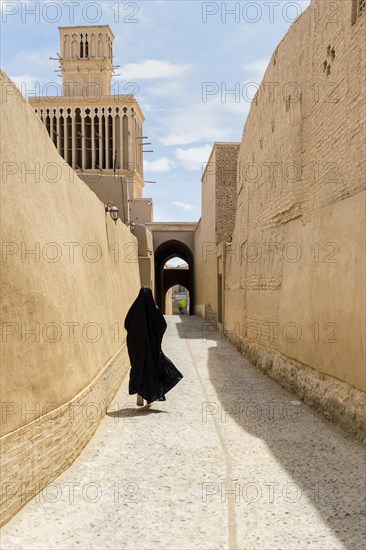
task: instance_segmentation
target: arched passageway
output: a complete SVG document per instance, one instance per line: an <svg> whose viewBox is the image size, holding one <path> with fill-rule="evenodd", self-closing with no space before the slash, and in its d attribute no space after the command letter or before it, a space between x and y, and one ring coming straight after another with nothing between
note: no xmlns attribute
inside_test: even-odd
<svg viewBox="0 0 366 550"><path fill-rule="evenodd" d="M180 285L175 285L169 289L166 293L165 298L165 315L180 315L189 314L190 308L190 302L189 291L184 287Z"/></svg>
<svg viewBox="0 0 366 550"><path fill-rule="evenodd" d="M165 312L165 300L167 291L173 286L178 285L185 287L188 290L190 298L190 315L194 310L194 271L193 273L194 264L193 255L188 246L178 241L172 240L162 243L155 252L155 293L156 303L164 314ZM188 265L188 269L164 269L166 262L175 257L182 258Z"/></svg>

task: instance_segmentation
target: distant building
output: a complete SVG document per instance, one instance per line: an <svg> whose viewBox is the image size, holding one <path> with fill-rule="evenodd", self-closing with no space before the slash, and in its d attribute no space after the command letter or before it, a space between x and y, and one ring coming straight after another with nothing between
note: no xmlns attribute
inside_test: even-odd
<svg viewBox="0 0 366 550"><path fill-rule="evenodd" d="M126 223L131 222L144 223L152 220L152 199L142 199L143 183L143 150L142 145L144 116L136 98L132 95L111 94L111 82L114 70L113 59L113 47L114 35L108 25L86 26L60 27L60 52L59 59L62 76L62 96L33 97L28 100L46 128L58 152L99 197L104 202L113 201L120 211L120 218Z"/></svg>
<svg viewBox="0 0 366 550"><path fill-rule="evenodd" d="M189 313L189 292L183 285L176 284L167 290L165 300L165 315L180 314L179 305L184 302L184 313ZM188 264L183 261L182 263L178 264L167 261L164 266L164 270L188 270L189 268Z"/></svg>

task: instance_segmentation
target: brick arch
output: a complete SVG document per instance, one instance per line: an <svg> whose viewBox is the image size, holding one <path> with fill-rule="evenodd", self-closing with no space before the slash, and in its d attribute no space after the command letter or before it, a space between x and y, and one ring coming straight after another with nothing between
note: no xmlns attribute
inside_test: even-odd
<svg viewBox="0 0 366 550"><path fill-rule="evenodd" d="M192 252L188 246L179 241L174 240L170 240L161 244L155 252L155 293L156 303L164 314L165 312L165 301L166 293L170 288L176 284L183 286L189 291L190 299L190 314L193 314L194 308L194 262ZM188 270L163 270L165 263L176 256L183 259L188 265Z"/></svg>

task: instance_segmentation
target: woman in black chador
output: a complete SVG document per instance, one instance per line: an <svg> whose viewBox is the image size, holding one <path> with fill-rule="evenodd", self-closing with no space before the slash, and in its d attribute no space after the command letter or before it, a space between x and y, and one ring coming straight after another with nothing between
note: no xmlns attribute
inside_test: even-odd
<svg viewBox="0 0 366 550"><path fill-rule="evenodd" d="M149 407L153 401L166 401L165 394L181 380L183 376L161 350L162 339L167 326L165 319L154 301L151 289L145 286L140 291L138 296L132 305L126 316L124 326L127 331L127 344L131 367L129 383L129 395L137 394L137 406L143 406L145 398Z"/></svg>

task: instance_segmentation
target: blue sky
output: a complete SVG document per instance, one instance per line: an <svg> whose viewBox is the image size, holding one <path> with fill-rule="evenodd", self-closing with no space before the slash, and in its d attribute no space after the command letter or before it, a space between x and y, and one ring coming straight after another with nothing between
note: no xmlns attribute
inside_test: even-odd
<svg viewBox="0 0 366 550"><path fill-rule="evenodd" d="M82 1L68 2L42 0L35 2L1 0L1 68L22 87L23 93L34 88L37 81L41 93L48 88L50 96L55 94L55 86L47 86L51 82L61 83L55 72L58 64L48 58L59 52L58 26L97 24L109 24L116 38L114 44L114 62L121 66L116 72L121 75L114 78L114 90L125 94L123 87L134 81L138 87L136 96L145 115L144 135L149 137L154 153L145 154L145 179L158 182L145 185L144 196L154 198L154 221L197 221L200 215L202 168L215 141L241 141L243 128L255 87L248 83L259 84L274 50L287 31L292 22L309 4L311 0L264 0L233 2L204 2L197 0L153 0L129 2L112 1L94 2Z"/></svg>

